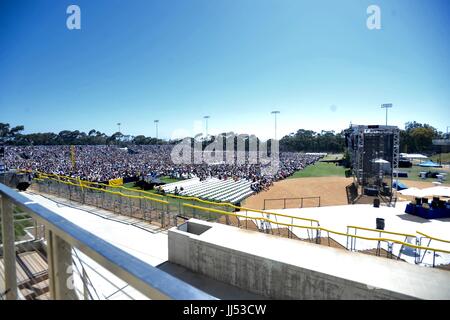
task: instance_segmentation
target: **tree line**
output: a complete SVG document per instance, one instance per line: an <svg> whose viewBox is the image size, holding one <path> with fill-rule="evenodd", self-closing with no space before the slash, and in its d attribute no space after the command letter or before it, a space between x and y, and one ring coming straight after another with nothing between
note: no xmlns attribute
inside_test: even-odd
<svg viewBox="0 0 450 320"><path fill-rule="evenodd" d="M125 135L120 132L116 132L110 136L97 130L93 129L88 132L64 130L58 133L49 132L24 134L24 125L12 127L7 123L0 123L0 137L3 143L7 145L118 145L122 146L137 145L174 144L181 140L170 140L158 139L141 135L133 136ZM306 152L326 152L339 153L345 151L345 136L344 131L339 132L331 131L324 131L316 132L312 130L300 129L281 138L279 142L281 151ZM431 152L433 147L432 142L433 139L443 139L448 138L445 134L428 124L422 124L414 121L405 123L405 128L400 130L400 146L401 152L407 152L411 153L420 152ZM202 141L205 146L212 141L211 138ZM224 137L231 133L223 133Z"/></svg>

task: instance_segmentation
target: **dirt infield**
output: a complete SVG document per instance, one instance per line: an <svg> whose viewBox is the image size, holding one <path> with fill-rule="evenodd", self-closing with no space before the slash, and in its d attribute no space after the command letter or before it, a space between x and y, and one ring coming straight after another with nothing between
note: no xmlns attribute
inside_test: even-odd
<svg viewBox="0 0 450 320"><path fill-rule="evenodd" d="M288 179L277 182L267 191L263 191L246 199L243 203L244 206L255 209L263 209L264 205L264 199L279 198L315 197L320 196L321 206L340 205L347 205L347 199L345 187L354 181L352 178L338 177L312 177L308 178ZM270 209L283 208L284 202L280 200L278 201L266 201L266 209ZM303 207L314 207L318 205L318 199L304 199ZM286 208L300 207L300 200L286 200Z"/></svg>
<svg viewBox="0 0 450 320"><path fill-rule="evenodd" d="M264 209L264 199L288 198L309 197L320 197L320 206L343 205L347 205L347 199L345 187L354 181L352 178L338 177L304 177L306 178L288 179L277 182L267 191L263 191L246 199L242 204L243 206L255 209ZM435 186L431 182L406 180L401 180L409 187L426 188ZM266 201L266 209L280 209L284 207L284 200L278 200L276 201ZM318 206L318 199L305 199L303 202L303 207L314 207ZM286 208L293 208L301 206L301 200L286 200ZM408 197L400 196L398 200L410 200Z"/></svg>

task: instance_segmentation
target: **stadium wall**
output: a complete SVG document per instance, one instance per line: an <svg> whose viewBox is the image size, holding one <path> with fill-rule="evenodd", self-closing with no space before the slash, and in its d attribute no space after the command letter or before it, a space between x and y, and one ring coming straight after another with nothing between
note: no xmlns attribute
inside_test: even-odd
<svg viewBox="0 0 450 320"><path fill-rule="evenodd" d="M288 239L282 239L269 235L192 219L186 224L193 223L191 227L181 226L169 230L169 262L183 266L192 271L272 299L450 299L450 272L420 267L401 262L330 248Z"/></svg>

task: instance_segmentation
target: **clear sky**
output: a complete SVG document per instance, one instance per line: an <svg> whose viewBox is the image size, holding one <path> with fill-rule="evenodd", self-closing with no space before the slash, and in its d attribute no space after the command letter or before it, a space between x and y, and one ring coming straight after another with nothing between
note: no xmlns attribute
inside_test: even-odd
<svg viewBox="0 0 450 320"><path fill-rule="evenodd" d="M258 134L262 137L272 137L274 122L270 110L281 110L278 118L278 137L303 128L315 130L342 130L350 124L384 124L386 114L380 108L381 103L393 103L394 108L389 111L389 123L403 127L406 121L427 122L444 132L450 123L450 0L291 0L142 0L69 0L29 0L0 0L0 122L26 126L25 132L97 129L108 134L117 131L117 122L121 122L123 134L155 136L154 119L159 119L159 136L166 138L179 134L203 130L202 116L209 115L209 134L227 131ZM81 30L70 30L66 28L67 8L72 3L81 7ZM366 26L367 6L377 4L381 10L381 30L369 30Z"/></svg>

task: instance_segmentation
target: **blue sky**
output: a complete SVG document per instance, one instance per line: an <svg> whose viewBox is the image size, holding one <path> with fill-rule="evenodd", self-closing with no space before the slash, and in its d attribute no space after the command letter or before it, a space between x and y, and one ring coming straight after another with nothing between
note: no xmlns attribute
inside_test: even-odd
<svg viewBox="0 0 450 320"><path fill-rule="evenodd" d="M82 1L2 0L0 4L0 121L25 125L27 132L96 129L109 134L117 131L117 122L122 122L122 133L155 135L153 119L160 119L159 136L167 138L203 130L202 116L210 115L209 134L227 131L253 133L265 138L273 135L273 117L269 112L275 109L282 111L278 119L278 137L303 128L315 130L342 130L351 122L361 124L384 124L385 116L379 105L389 102L395 104L389 115L389 123L403 127L405 122L412 120L429 123L444 132L450 123L450 2L446 0L343 0L339 1L235 0ZM81 30L67 30L66 25L66 9L72 3L81 7ZM381 9L381 30L370 30L366 27L367 7L376 3Z"/></svg>

